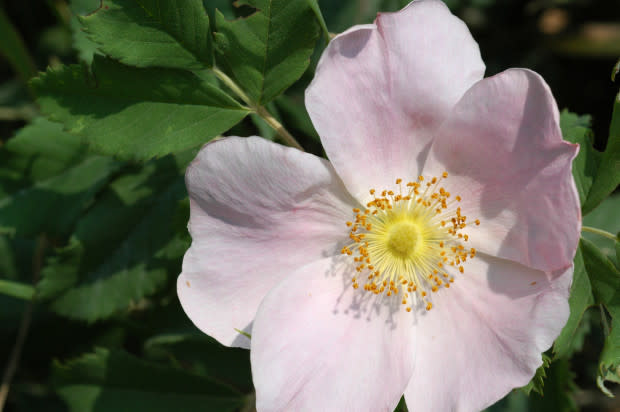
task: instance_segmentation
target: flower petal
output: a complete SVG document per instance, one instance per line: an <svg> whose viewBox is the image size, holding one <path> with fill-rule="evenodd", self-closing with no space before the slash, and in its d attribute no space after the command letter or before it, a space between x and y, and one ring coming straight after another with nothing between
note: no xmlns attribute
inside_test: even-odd
<svg viewBox="0 0 620 412"><path fill-rule="evenodd" d="M232 137L206 145L187 170L186 181L190 197L190 216L189 229L193 242L183 260L183 273L178 277L177 290L182 306L190 318L199 328L225 345L249 347L249 340L234 329L249 330L259 304L268 291L286 276L306 263L339 253L346 235L345 223L350 217L353 201L328 162L315 156L256 138L245 139Z"/></svg>
<svg viewBox="0 0 620 412"><path fill-rule="evenodd" d="M356 26L333 39L322 56L313 81L306 92L306 106L329 158L350 192L362 202L367 198L369 188L384 189L397 178L407 179L418 175L427 152L432 133L467 89L483 76L484 70L478 47L463 22L456 18L440 0L414 1L400 12L380 14L373 25Z"/></svg>
<svg viewBox="0 0 620 412"><path fill-rule="evenodd" d="M446 170L450 175L444 184L447 190L462 197L461 207L470 224L478 217L481 222L480 226L468 225L471 245L486 253L513 260L534 268L550 272L565 268L572 264L578 241L581 221L578 195L571 172L572 161L578 150L578 146L563 141L559 125L559 115L555 101L547 85L539 75L529 70L513 69L480 81L467 92L455 107L451 117L441 128L433 144L424 173L436 174Z"/></svg>
<svg viewBox="0 0 620 412"><path fill-rule="evenodd" d="M395 299L388 299L393 305L377 304L370 293L352 289L350 274L356 272L346 258L336 257L310 264L288 277L267 295L257 313L251 345L252 372L256 391L257 411L393 411L402 395L412 371L414 353L413 348L412 318Z"/></svg>
<svg viewBox="0 0 620 412"><path fill-rule="evenodd" d="M550 281L544 273L509 261L480 254L468 263L467 271L453 283L451 289L444 289L433 295L436 303L432 310L419 318L417 338L418 342L415 369L405 394L406 402L410 409L427 411L479 411L500 399L512 389L526 385L542 362L540 354L550 347L566 322L569 314L568 299L573 270L572 266Z"/></svg>

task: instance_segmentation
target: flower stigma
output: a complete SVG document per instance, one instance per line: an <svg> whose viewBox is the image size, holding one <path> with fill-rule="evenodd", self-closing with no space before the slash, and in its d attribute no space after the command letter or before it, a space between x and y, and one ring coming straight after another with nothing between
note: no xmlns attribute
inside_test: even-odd
<svg viewBox="0 0 620 412"><path fill-rule="evenodd" d="M476 256L476 249L463 246L470 236L462 231L470 224L458 205L461 200L460 196L453 196L439 184L449 176L445 171L441 176L427 179L422 175L415 181L404 184L402 179L397 179L398 193L388 190L380 192L370 188L370 194L374 199L367 203L365 209L354 208L355 219L345 223L350 229L349 238L354 242L342 248L341 253L352 257L356 265L356 274L352 279L352 288L357 289L363 284L364 291L398 297L409 313L419 298L426 310L432 309L431 294L442 288L448 288L455 280L455 274L463 274L466 262ZM479 225L480 221L476 219L472 224Z"/></svg>

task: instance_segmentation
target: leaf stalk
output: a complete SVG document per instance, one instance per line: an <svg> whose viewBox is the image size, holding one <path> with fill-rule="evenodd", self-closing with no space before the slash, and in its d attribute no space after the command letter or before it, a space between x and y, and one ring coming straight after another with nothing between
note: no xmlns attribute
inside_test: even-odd
<svg viewBox="0 0 620 412"><path fill-rule="evenodd" d="M616 236L611 233L604 230L587 226L582 226L582 231L587 232L593 233L607 238L615 241L619 241L620 240Z"/></svg>
<svg viewBox="0 0 620 412"><path fill-rule="evenodd" d="M285 128L285 127L270 114L265 107L257 104L251 100L249 96L227 75L222 71L216 67L213 67L213 71L217 78L221 81L247 105L253 111L267 122L289 146L294 147L302 151L304 151L303 147L298 142Z"/></svg>

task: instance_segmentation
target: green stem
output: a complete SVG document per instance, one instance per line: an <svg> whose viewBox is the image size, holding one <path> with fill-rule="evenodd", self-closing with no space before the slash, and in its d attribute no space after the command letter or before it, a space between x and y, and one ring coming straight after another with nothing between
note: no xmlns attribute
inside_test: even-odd
<svg viewBox="0 0 620 412"><path fill-rule="evenodd" d="M32 300L35 290L32 285L25 284L4 279L0 279L0 293L17 298L25 300Z"/></svg>
<svg viewBox="0 0 620 412"><path fill-rule="evenodd" d="M234 330L250 339L252 338L251 334L248 333L243 331L236 328L234 328Z"/></svg>
<svg viewBox="0 0 620 412"><path fill-rule="evenodd" d="M221 81L239 97L242 101L253 109L255 106L251 100L239 86L229 77L223 72L216 67L213 67L213 71L216 76Z"/></svg>
<svg viewBox="0 0 620 412"><path fill-rule="evenodd" d="M32 288L32 293L29 300L26 304L19 327L15 343L12 350L5 369L0 386L0 412L3 412L8 396L12 380L18 368L23 347L31 325L34 308L34 288ZM32 266L33 272L33 285L38 282L48 244L47 239L44 234L37 239L37 244L33 258ZM11 282L14 288L16 283Z"/></svg>
<svg viewBox="0 0 620 412"><path fill-rule="evenodd" d="M618 242L618 238L614 235L613 234L603 230L587 226L582 226L582 231L587 232L593 233L610 239Z"/></svg>
<svg viewBox="0 0 620 412"><path fill-rule="evenodd" d="M237 84L232 79L219 69L217 67L213 67L213 71L217 78L238 96L249 108L266 121L279 135L288 145L296 148L302 151L304 151L303 147L298 142L284 127L281 123L276 120L264 107L253 102Z"/></svg>
<svg viewBox="0 0 620 412"><path fill-rule="evenodd" d="M302 151L304 151L303 147L299 144L295 138L285 129L283 125L279 122L262 106L258 106L256 109L256 113L264 119L282 138L288 145L296 148Z"/></svg>

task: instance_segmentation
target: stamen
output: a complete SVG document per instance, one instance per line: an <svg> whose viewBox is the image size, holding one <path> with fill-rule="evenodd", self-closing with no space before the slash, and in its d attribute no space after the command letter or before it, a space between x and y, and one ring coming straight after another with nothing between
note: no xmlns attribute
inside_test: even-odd
<svg viewBox="0 0 620 412"><path fill-rule="evenodd" d="M374 199L367 203L365 209L353 208L354 219L346 222L353 243L342 248L341 254L355 257L357 275L351 279L354 290L363 282L363 289L376 295L401 296L401 302L409 313L417 300L428 310L433 307L429 292L437 292L442 288L449 288L455 279L446 272L452 271L465 274L464 264L477 254L474 248L467 249L460 243L469 240L469 235L461 231L467 227L466 218L461 207L455 207L462 199L460 195L452 196L440 183L448 177L448 172L443 172L440 178L420 176L404 185L401 177L394 180L399 189L396 195L393 190L381 190L379 197L374 187L368 191ZM475 224L479 226L480 220L474 219ZM424 181L424 191L419 193Z"/></svg>

